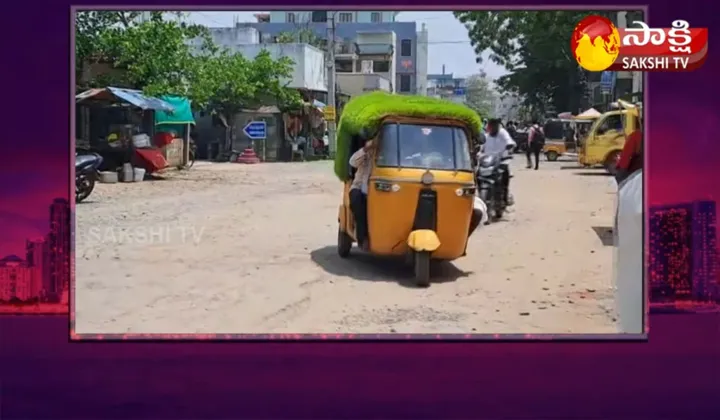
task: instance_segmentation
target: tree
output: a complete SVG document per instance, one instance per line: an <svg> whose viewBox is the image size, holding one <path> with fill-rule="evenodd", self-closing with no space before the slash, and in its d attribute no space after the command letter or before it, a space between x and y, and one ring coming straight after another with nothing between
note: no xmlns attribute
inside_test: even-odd
<svg viewBox="0 0 720 420"><path fill-rule="evenodd" d="M76 18L76 68L80 73L87 64L107 63L111 71L96 75L86 82L87 86L104 86L110 83L132 88L149 88L153 90L167 90L179 94L184 94L188 88L189 73L193 68L192 48L188 41L200 38L207 45L208 37L207 29L199 25L189 25L181 21L164 19L164 12L152 12L148 20L138 21L141 12L96 11L98 12L78 12Z"/></svg>
<svg viewBox="0 0 720 420"><path fill-rule="evenodd" d="M512 73L498 79L498 86L505 91L517 94L524 98L524 104L540 111L546 110L550 104L557 110L566 111L574 111L580 108L580 101L587 87L587 74L578 65L570 48L569 39L576 24L585 17L592 14L609 16L612 12L604 11L470 11L466 12L455 12L456 17L466 25L471 42L475 49L478 63L482 61L481 53L489 49L491 60L507 68Z"/></svg>
<svg viewBox="0 0 720 420"><path fill-rule="evenodd" d="M467 88L465 104L479 114L483 118L487 118L492 114L495 97L495 95L488 80L481 75L473 75L468 78L467 83Z"/></svg>

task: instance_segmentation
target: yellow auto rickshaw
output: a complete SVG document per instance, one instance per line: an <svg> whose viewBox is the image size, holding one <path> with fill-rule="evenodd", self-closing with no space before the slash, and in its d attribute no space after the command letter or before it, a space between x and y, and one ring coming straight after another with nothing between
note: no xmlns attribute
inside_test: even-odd
<svg viewBox="0 0 720 420"><path fill-rule="evenodd" d="M367 196L368 252L380 256L408 256L412 258L417 286L429 286L431 260L453 260L464 256L471 231L478 224L471 225L476 187L471 150L480 133L481 120L475 112L462 105L434 98L373 92L352 99L345 107L338 128L335 173L344 184L342 200L338 214L339 227L337 244L339 256L346 258L350 255L352 245L357 239L349 195L353 172L349 164L349 157L369 140L373 140L373 149L369 152L371 168Z"/></svg>
<svg viewBox="0 0 720 420"><path fill-rule="evenodd" d="M575 144L573 139L568 139L568 134L572 124L572 120L564 119L548 119L543 127L543 131L545 138L545 143L543 147L543 153L548 161L557 161L559 157L563 156L569 152L575 150Z"/></svg>
<svg viewBox="0 0 720 420"><path fill-rule="evenodd" d="M639 107L626 101L618 100L618 108L604 113L594 122L580 148L578 155L578 160L581 165L589 167L602 165L608 173L614 175L616 171L616 166L625 143L625 137L641 127L640 121L641 117Z"/></svg>

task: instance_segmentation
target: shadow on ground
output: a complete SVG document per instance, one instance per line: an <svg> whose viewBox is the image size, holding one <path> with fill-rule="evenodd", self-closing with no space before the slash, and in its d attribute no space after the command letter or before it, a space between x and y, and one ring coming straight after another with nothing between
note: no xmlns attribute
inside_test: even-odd
<svg viewBox="0 0 720 420"><path fill-rule="evenodd" d="M592 228L598 237L601 241L603 246L614 246L613 230L611 227L599 226L593 226Z"/></svg>
<svg viewBox="0 0 720 420"><path fill-rule="evenodd" d="M311 251L311 260L328 273L335 276L344 276L363 281L375 281L396 282L403 286L414 288L415 286L412 266L402 258L382 257L374 256L360 250L356 246L352 250L351 255L347 259L339 258L336 246L327 246L322 248ZM432 283L440 283L451 282L461 278L469 276L472 272L466 272L458 268L450 262L433 262L431 269Z"/></svg>
<svg viewBox="0 0 720 420"><path fill-rule="evenodd" d="M574 175L579 176L601 176L606 177L613 176L604 170L599 170L597 171L587 171L575 172Z"/></svg>

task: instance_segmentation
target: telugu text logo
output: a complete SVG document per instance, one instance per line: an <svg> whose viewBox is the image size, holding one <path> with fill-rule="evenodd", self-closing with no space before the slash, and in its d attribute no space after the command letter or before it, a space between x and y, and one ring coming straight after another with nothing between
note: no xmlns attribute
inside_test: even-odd
<svg viewBox="0 0 720 420"><path fill-rule="evenodd" d="M630 28L617 29L610 20L601 16L593 15L585 18L576 26L571 39L571 49L579 65L589 71L689 71L698 69L704 62L707 56L708 32L707 28L690 28L689 22L682 20L672 21L672 28L651 28L643 21L633 21Z"/></svg>

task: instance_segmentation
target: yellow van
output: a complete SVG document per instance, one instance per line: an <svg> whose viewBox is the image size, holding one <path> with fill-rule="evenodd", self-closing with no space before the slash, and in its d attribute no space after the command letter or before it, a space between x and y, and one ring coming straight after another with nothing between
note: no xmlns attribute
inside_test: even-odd
<svg viewBox="0 0 720 420"><path fill-rule="evenodd" d="M618 109L612 110L601 115L593 124L578 153L578 160L581 165L588 167L602 165L610 174L614 175L627 135L640 128L640 111L637 106L626 101L618 100Z"/></svg>

